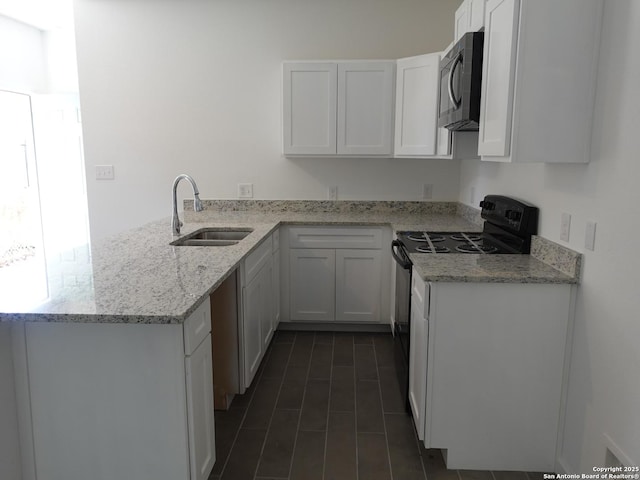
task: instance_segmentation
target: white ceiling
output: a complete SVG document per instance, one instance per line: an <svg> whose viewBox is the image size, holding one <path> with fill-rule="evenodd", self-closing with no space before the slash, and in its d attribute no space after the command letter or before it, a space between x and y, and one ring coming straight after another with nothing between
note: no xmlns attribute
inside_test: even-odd
<svg viewBox="0 0 640 480"><path fill-rule="evenodd" d="M0 14L14 19L42 30L51 30L57 28L67 28L73 26L73 0L0 0Z"/></svg>

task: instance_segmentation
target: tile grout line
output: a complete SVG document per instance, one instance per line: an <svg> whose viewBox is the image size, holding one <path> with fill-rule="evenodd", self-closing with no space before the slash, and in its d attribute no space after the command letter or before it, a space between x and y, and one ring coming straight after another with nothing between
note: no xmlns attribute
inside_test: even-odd
<svg viewBox="0 0 640 480"><path fill-rule="evenodd" d="M354 412L355 437L356 449L356 480L359 480L360 476L359 459L359 454L358 427L357 404L357 394L356 371L356 365L355 342L355 335L352 335L352 347L353 369Z"/></svg>
<svg viewBox="0 0 640 480"><path fill-rule="evenodd" d="M220 479L222 479L225 470L232 452L245 420L248 413L250 407L253 401L255 393L257 389L257 385L261 379L264 372L264 367L260 372L258 378L254 378L256 388L251 392L250 398L243 415L233 440L231 444L230 448L219 475ZM268 355L263 361L265 362L265 366L272 353L272 350L270 350ZM214 410L214 417L215 415L215 408Z"/></svg>
<svg viewBox="0 0 640 480"><path fill-rule="evenodd" d="M328 443L328 439L329 425L331 408L331 396L333 380L333 360L334 350L335 334L332 337L333 340L331 344L331 354L330 358L331 360L330 367L329 384L329 388L327 406L326 426L325 431L325 436L324 449L322 471L322 479L325 480L326 470L327 451Z"/></svg>
<svg viewBox="0 0 640 480"><path fill-rule="evenodd" d="M291 478L293 462L294 462L295 455L300 428L300 426L305 397L307 392L307 383L309 378L309 374L310 370L313 351L313 347L315 346L315 342L316 332L312 332L314 333L312 343L311 356L310 354L309 358L306 375L304 382L303 395L298 413L298 421L297 423L294 441L287 477L288 480ZM293 352L293 347L292 349L291 355ZM296 334L296 340L298 338ZM294 345L295 348L295 342Z"/></svg>
<svg viewBox="0 0 640 480"><path fill-rule="evenodd" d="M268 425L266 430L265 435L255 469L253 477L254 480L257 476L258 469L263 456L264 451L275 413L277 403L281 393L286 374L293 351L297 338L297 334L296 334L290 350L288 358L285 367L276 398ZM272 339L273 342L273 336Z"/></svg>
<svg viewBox="0 0 640 480"><path fill-rule="evenodd" d="M384 407L381 389L381 382L379 370L377 352L374 339L372 338L373 359L375 363L376 373L378 380L378 390L380 401L382 420L384 432L386 449L390 475L390 479L393 480L393 470L391 462L390 453L386 423L385 418ZM424 465L423 467L423 473L424 471ZM426 479L426 472L425 477Z"/></svg>

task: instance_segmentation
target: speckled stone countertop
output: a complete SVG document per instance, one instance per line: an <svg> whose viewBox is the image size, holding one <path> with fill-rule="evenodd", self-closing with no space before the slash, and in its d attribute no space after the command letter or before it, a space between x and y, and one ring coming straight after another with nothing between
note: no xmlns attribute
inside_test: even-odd
<svg viewBox="0 0 640 480"><path fill-rule="evenodd" d="M519 255L501 254L497 255L477 254L445 254L439 255L417 254L409 254L415 269L424 281L439 282L479 282L502 283L577 283L576 279L529 255Z"/></svg>
<svg viewBox="0 0 640 480"><path fill-rule="evenodd" d="M255 247L281 224L332 225L372 225L389 226L396 231L405 230L478 231L479 226L457 214L456 204L443 202L405 202L400 209L390 201L372 206L357 201L358 208L342 208L338 211L314 211L310 208L290 209L280 201L281 208L255 208L250 211L234 209L221 211L217 202L207 204L204 212L185 212L183 236L204 227L253 228L252 233L235 245L223 247L181 247L169 245L175 239L170 232L170 218L163 219L83 247L76 247L71 254L48 265L48 297L16 311L0 311L0 321L34 321L100 323L142 323L169 324L182 323L228 276ZM572 278L529 256L499 255L481 258L477 255L447 255L432 257L417 254L412 258L426 279L436 281L494 281L572 283ZM450 265L449 272L458 271L458 276L447 276L446 263ZM508 257L501 261L493 258Z"/></svg>

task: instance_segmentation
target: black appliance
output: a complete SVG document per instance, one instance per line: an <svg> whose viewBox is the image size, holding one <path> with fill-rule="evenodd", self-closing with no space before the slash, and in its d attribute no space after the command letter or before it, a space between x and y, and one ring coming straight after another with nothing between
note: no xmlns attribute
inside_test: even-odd
<svg viewBox="0 0 640 480"><path fill-rule="evenodd" d="M481 88L484 32L472 32L466 34L453 46L440 63L440 84L438 122L438 126L457 131L479 131Z"/></svg>
<svg viewBox="0 0 640 480"><path fill-rule="evenodd" d="M401 231L396 234L397 238L392 241L391 250L396 263L395 308L394 337L397 374L407 411L411 413L408 398L409 352L410 344L410 315L411 273L412 265L410 254L475 254L479 255L492 254L526 254L530 252L531 236L537 233L538 210L534 205L508 197L496 195L487 195L480 204L482 217L485 221L482 230L477 232L449 232Z"/></svg>

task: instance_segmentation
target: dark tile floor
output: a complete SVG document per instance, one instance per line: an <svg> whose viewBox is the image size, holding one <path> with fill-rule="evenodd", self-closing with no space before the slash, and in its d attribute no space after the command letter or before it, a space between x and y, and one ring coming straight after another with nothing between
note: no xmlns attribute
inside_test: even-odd
<svg viewBox="0 0 640 480"><path fill-rule="evenodd" d="M276 332L276 333L250 389L243 396L236 396L229 411L215 411L217 461L209 480L279 479L330 480L415 480L539 480L543 475L520 472L491 472L446 470L439 450L426 450L417 440L410 416L406 415L395 372L391 334L356 334L317 332Z"/></svg>

